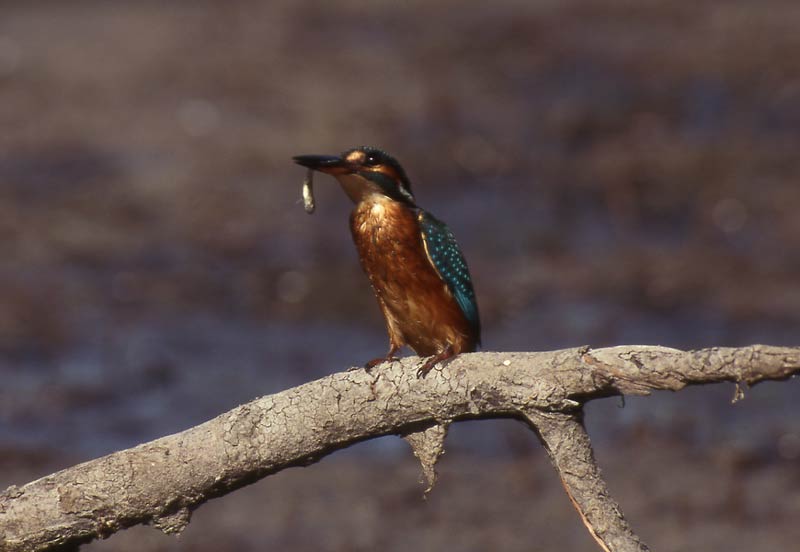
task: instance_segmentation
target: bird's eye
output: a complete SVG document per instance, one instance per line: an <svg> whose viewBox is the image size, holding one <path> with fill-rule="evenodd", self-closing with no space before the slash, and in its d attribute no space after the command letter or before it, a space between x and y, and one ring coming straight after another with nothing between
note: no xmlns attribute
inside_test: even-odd
<svg viewBox="0 0 800 552"><path fill-rule="evenodd" d="M374 166L379 164L380 162L379 158L375 155L371 154L367 155L364 161L364 164L368 166Z"/></svg>

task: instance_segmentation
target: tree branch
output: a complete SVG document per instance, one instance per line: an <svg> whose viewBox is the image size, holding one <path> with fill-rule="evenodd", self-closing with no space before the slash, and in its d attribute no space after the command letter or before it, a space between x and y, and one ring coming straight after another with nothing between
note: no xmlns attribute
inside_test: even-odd
<svg viewBox="0 0 800 552"><path fill-rule="evenodd" d="M645 552L649 550L632 531L616 503L611 497L594 457L589 438L579 414L552 412L544 412L533 409L527 413L528 420L538 434L560 476L566 492L588 530L603 551L626 551Z"/></svg>
<svg viewBox="0 0 800 552"><path fill-rule="evenodd" d="M652 390L678 390L688 385L727 381L752 385L766 379L779 380L800 373L800 348L757 346L742 348L718 348L687 352L661 347L623 346L593 350L588 347L541 353L479 353L463 355L424 379L417 379L414 358L376 368L371 374L359 369L336 374L245 404L194 428L63 470L20 487L12 486L0 495L0 550L11 552L50 549L65 549L140 523L151 523L166 532L180 532L189 521L191 511L209 499L223 495L287 467L313 463L333 451L367 439L394 433L406 436L420 458L432 464L438 456L445 430L431 431L430 427L465 418L512 416L528 421L541 437L574 505L603 550L640 552L647 549L631 531L600 476L581 419L583 404L592 399L623 394L648 394Z"/></svg>

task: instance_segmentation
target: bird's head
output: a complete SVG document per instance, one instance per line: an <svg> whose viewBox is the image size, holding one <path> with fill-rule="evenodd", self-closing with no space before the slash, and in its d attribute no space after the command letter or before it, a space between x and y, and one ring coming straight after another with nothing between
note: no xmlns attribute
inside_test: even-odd
<svg viewBox="0 0 800 552"><path fill-rule="evenodd" d="M293 158L295 162L302 166L334 176L339 182L349 197L357 203L377 194L411 205L415 204L410 183L403 169L396 159L382 150L367 145L346 151L339 156L319 155L300 155Z"/></svg>

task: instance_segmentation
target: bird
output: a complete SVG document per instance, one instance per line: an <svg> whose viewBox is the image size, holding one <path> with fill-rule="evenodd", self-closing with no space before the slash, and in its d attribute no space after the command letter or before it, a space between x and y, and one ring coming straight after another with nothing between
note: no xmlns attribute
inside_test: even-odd
<svg viewBox="0 0 800 552"><path fill-rule="evenodd" d="M428 357L417 370L417 378L424 378L437 363L443 363L462 353L475 351L481 341L481 323L471 276L464 256L453 234L446 224L418 206L405 171L396 159L381 149L369 146L361 146L346 151L339 155L298 155L292 159L303 167L333 176L354 204L349 220L351 232L363 270L368 277L387 326L389 338L389 349L386 355L369 361L364 366L367 371L384 362L400 360L396 355L403 346L408 346L421 357Z"/></svg>

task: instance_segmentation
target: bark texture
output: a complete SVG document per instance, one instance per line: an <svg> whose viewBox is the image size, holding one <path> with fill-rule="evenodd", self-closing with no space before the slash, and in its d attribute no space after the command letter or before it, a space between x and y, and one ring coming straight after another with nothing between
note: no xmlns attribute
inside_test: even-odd
<svg viewBox="0 0 800 552"><path fill-rule="evenodd" d="M434 477L433 468L449 423L465 418L511 416L526 420L541 438L577 511L601 549L616 552L648 550L627 524L600 476L582 420L582 405L593 398L627 394L646 395L652 390L681 390L684 386L728 381L749 386L764 380L779 380L800 373L800 348L771 347L717 348L686 352L663 347L624 346L600 349L580 348L538 353L478 353L462 355L424 379L416 378L416 358L377 367L370 374L360 369L340 373L252 401L193 428L60 471L20 487L12 486L0 495L0 551L64 550L139 523L149 523L168 533L178 533L188 524L192 511L204 502L288 467L313 463L331 452L363 440L392 433L405 436L420 459L431 485Z"/></svg>

